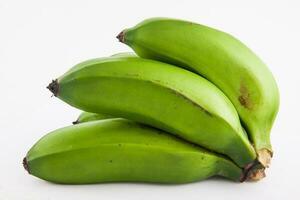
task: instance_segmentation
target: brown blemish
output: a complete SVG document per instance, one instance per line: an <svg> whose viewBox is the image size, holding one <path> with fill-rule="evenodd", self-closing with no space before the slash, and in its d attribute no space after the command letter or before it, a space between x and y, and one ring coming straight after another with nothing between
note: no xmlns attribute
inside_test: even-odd
<svg viewBox="0 0 300 200"><path fill-rule="evenodd" d="M251 109L253 105L251 99L250 94L246 86L242 84L241 83L240 90L240 95L238 99L241 105L246 108L249 109Z"/></svg>
<svg viewBox="0 0 300 200"><path fill-rule="evenodd" d="M130 73L126 73L127 76L132 77L139 77L139 74Z"/></svg>
<svg viewBox="0 0 300 200"><path fill-rule="evenodd" d="M207 110L195 102L188 98L182 94L174 90L171 90L174 94L186 100L192 104L194 106L201 109L203 112L211 117L214 115Z"/></svg>
<svg viewBox="0 0 300 200"><path fill-rule="evenodd" d="M190 99L186 96L184 94L180 93L181 91L182 90L178 91L177 91L171 88L167 87L164 88L168 89L171 92L175 94L177 96L182 98L190 103L194 106L200 109L206 114L211 117L213 117L213 114L211 113L200 105ZM148 81L153 84L157 84L158 83L156 79L155 81ZM161 85L159 84L159 86L163 86Z"/></svg>

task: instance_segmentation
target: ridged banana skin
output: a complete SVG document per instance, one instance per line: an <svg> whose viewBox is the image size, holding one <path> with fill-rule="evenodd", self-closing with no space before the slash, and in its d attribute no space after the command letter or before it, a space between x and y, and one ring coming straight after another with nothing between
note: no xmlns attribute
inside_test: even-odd
<svg viewBox="0 0 300 200"><path fill-rule="evenodd" d="M96 59L84 62L76 66L57 80L51 83L48 87L56 96L71 105L85 111L97 113L102 113L120 117L147 124L174 134L189 141L202 146L213 151L227 155L235 161L239 166L244 167L255 160L256 157L255 152L243 131L239 121L238 115L234 107L228 98L216 87L208 81L201 77L184 69L174 67L170 65L152 60L131 57L125 58L111 58Z"/></svg>
<svg viewBox="0 0 300 200"><path fill-rule="evenodd" d="M192 182L202 180L212 176L219 175L233 180L238 181L242 175L242 170L233 163L225 158L216 155L159 130L124 119L108 119L92 122L88 122L59 129L48 134L41 139L31 148L26 157L25 164L30 174L45 180L57 183L68 184L83 184L113 182L140 182L163 183L170 183L174 184Z"/></svg>
<svg viewBox="0 0 300 200"><path fill-rule="evenodd" d="M77 124L86 122L99 120L106 119L117 118L110 115L97 113L83 112L82 112L79 116L76 121L73 122L73 124Z"/></svg>
<svg viewBox="0 0 300 200"><path fill-rule="evenodd" d="M266 149L272 152L270 140L270 131L279 108L279 93L277 85L273 76L267 67L260 58L245 45L234 37L228 34L212 28L191 22L179 20L163 18L152 18L144 21L132 28L124 30L118 37L122 43L123 42L130 46L140 57L155 59L177 65L198 73L212 82L222 90L229 98L237 109L242 121L250 136L257 151Z"/></svg>
<svg viewBox="0 0 300 200"><path fill-rule="evenodd" d="M74 71L81 70L81 68L85 67L87 65L91 65L93 63L97 63L99 59L100 58L95 58L97 59L91 59L81 63L73 67L69 70L68 71L67 73L72 73ZM124 59L131 58L135 58L137 57L136 54L135 54L131 52L120 52L122 53L117 53L110 56L112 60L113 59L117 59L120 58Z"/></svg>

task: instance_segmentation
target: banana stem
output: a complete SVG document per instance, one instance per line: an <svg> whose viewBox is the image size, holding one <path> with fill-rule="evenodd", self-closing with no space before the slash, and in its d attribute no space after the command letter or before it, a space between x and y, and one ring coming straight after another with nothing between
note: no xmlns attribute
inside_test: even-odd
<svg viewBox="0 0 300 200"><path fill-rule="evenodd" d="M265 149L261 149L257 151L258 159L258 160L264 167L268 168L270 166L271 160L273 154L270 150L263 148Z"/></svg>

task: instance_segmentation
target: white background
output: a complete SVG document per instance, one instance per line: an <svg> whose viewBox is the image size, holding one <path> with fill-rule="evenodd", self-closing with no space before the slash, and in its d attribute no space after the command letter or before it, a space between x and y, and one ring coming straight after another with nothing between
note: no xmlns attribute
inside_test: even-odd
<svg viewBox="0 0 300 200"><path fill-rule="evenodd" d="M56 1L28 0L24 1L0 0L0 142L0 200L9 200L13 199L24 200L97 199L150 200L169 199L231 199L299 199L300 159L300 130L299 126L300 80L300 10L299 1L237 1L175 1L152 0L146 1L116 1L84 0ZM105 184L78 186L57 185L45 182L27 174L22 167L21 161L31 146L42 136L51 130L68 125L77 117L79 111L54 98L45 88L52 79L60 75L76 63L90 58L106 56L119 52L131 50L126 46L117 42L115 37L123 28L131 26L146 18L156 16L175 17L194 21L221 29L234 35L243 41L259 55L268 65L277 79L281 94L281 104L280 111L272 132L272 140L275 153L271 168L267 172L268 177L258 183L236 183L224 180L214 179L191 184L171 186L144 184Z"/></svg>

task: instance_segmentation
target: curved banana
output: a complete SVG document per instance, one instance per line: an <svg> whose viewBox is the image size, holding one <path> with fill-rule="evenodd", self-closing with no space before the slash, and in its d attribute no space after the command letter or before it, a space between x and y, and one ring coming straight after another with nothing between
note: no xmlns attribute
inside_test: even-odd
<svg viewBox="0 0 300 200"><path fill-rule="evenodd" d="M73 122L73 124L77 124L85 122L93 121L105 119L117 118L110 115L97 113L83 112L79 115L79 116L76 121Z"/></svg>
<svg viewBox="0 0 300 200"><path fill-rule="evenodd" d="M135 53L133 52L120 52L122 53L117 53L110 56L113 57L122 58L133 57L137 57Z"/></svg>
<svg viewBox="0 0 300 200"><path fill-rule="evenodd" d="M272 155L272 149L270 141L270 131L279 107L279 92L275 80L265 64L247 47L237 39L228 34L209 27L191 22L179 20L163 18L152 18L144 21L132 28L123 31L116 37L122 42L128 45L141 57L154 59L174 64L198 73L212 82L224 92L232 102L236 108L258 154L258 159L264 166L268 166Z"/></svg>
<svg viewBox="0 0 300 200"><path fill-rule="evenodd" d="M176 183L184 183L202 180L212 176L219 175L237 181L243 178L243 173L241 169L233 163L225 158L206 151L197 146L188 143L174 137L159 130L124 119L108 119L97 121L84 123L59 129L48 134L38 141L29 151L23 161L25 169L31 174L42 179L56 183L69 184L85 184L92 183L132 181L137 182Z"/></svg>
<svg viewBox="0 0 300 200"><path fill-rule="evenodd" d="M85 111L97 113L102 113L129 119L156 127L171 133L213 151L227 155L232 159L240 166L248 169L254 163L256 156L255 152L241 126L239 120L238 115L234 107L228 98L216 87L208 81L201 77L186 70L172 66L168 64L136 57L119 58L113 57L89 60L79 64L51 83L48 87L55 96L73 106Z"/></svg>

